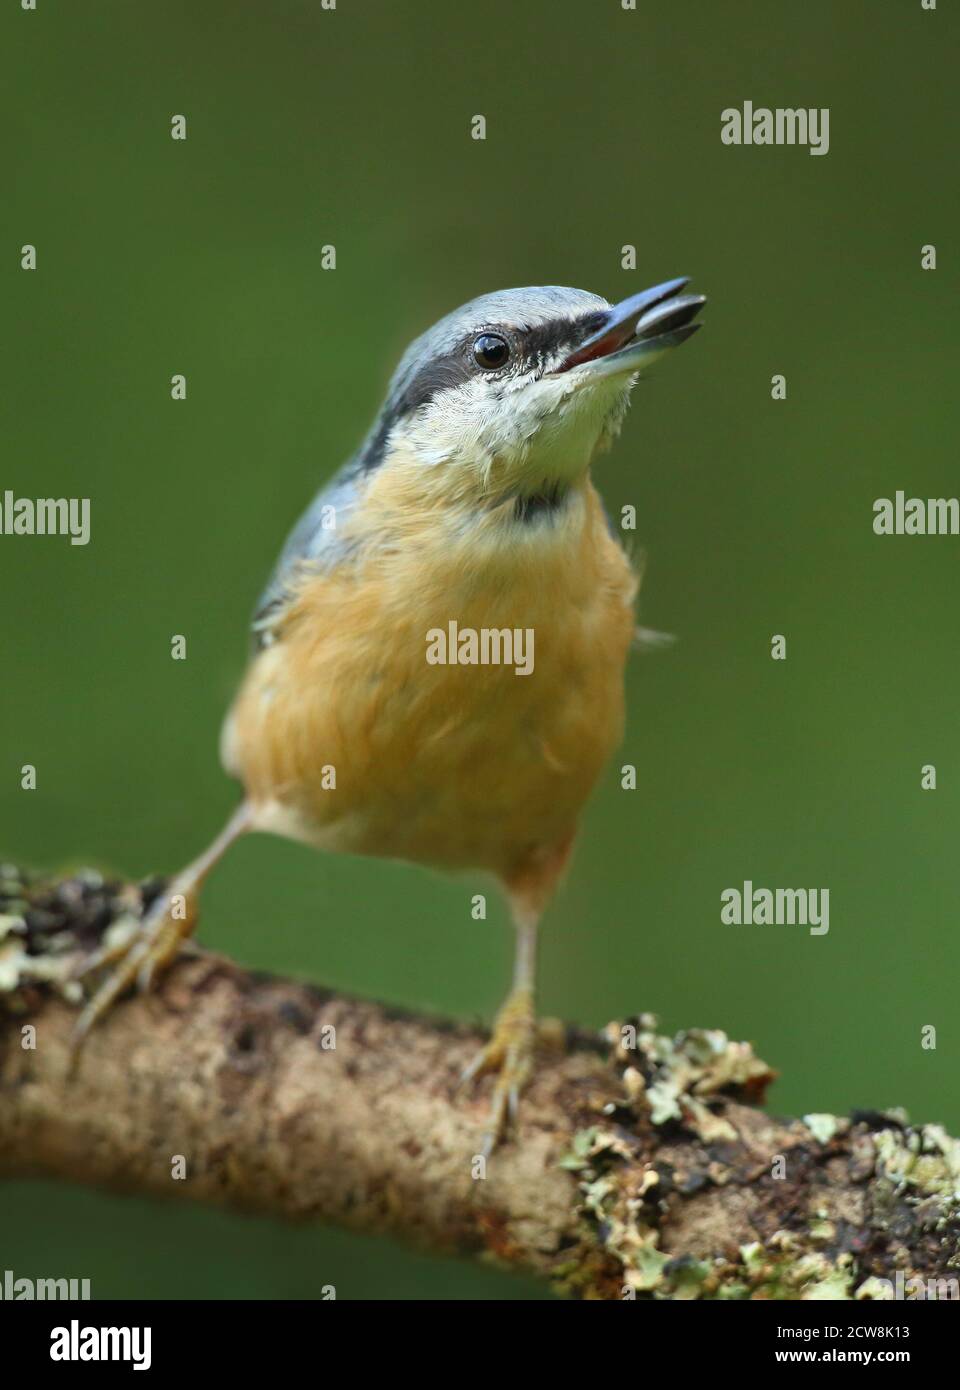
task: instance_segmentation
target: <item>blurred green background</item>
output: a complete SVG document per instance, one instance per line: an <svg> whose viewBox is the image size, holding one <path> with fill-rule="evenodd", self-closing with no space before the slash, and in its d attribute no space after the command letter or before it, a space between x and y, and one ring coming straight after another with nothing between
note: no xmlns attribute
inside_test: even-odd
<svg viewBox="0 0 960 1390"><path fill-rule="evenodd" d="M875 497L956 493L956 180L944 175L953 162L956 15L889 0L645 3L489 0L482 4L253 0L40 0L36 14L5 4L0 29L6 75L3 287L7 324L1 489L92 498L92 543L1 537L4 679L0 686L0 853L38 867L85 861L135 876L182 866L219 827L237 795L217 764L217 730L244 665L248 616L286 531L321 482L360 442L405 342L475 293L514 284L570 283L616 298L681 272L711 297L703 334L638 388L624 436L597 479L612 510L635 503L648 562L642 621L681 637L675 650L632 660L624 761L639 766L639 790L623 792L613 767L590 806L573 871L543 930L542 1009L592 1026L646 1007L668 1028L711 1024L748 1039L783 1073L771 1101L782 1112L906 1105L914 1117L960 1126L958 1012L957 538L875 538L871 525ZM499 903L486 924L470 920L472 883L389 863L322 858L305 848L260 836L235 848L208 886L200 940L248 963L416 1007L489 1017L507 985L512 936ZM95 1297L311 1297L332 1281L341 1297L523 1297L540 1291L497 1272L425 1259L377 1241L26 1183L5 1190L0 1269L91 1276ZM750 98L757 105L830 107L830 153L720 145L720 110ZM829 887L831 931L720 925L720 891L748 878L767 886ZM38 271L20 271L19 247L38 246ZM787 662L770 660L771 634L788 636ZM37 764L38 790L20 791L19 768ZM188 660L170 660L171 634L188 636ZM939 269L920 270L922 244L937 244ZM170 140L171 115L187 115L187 142ZM921 764L937 765L938 790L921 791ZM187 374L187 401L170 400L172 374ZM787 401L770 400L774 372L787 375ZM322 244L337 245L337 270L320 270ZM920 1028L937 1025L938 1050L921 1050ZM637 271L621 270L622 245L637 245ZM485 143L468 136L475 113L488 117Z"/></svg>

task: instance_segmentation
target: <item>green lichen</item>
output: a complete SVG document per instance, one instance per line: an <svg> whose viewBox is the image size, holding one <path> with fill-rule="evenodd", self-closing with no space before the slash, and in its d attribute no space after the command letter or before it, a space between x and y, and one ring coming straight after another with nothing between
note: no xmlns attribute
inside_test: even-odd
<svg viewBox="0 0 960 1390"><path fill-rule="evenodd" d="M906 1277L959 1267L960 1145L939 1124L912 1128L902 1110L848 1118L814 1112L788 1128L799 1160L813 1174L806 1217L790 1202L783 1209L790 1229L742 1246L734 1258L725 1249L713 1259L673 1256L665 1246L664 1221L674 1202L729 1184L750 1187L758 1178L757 1157L731 1124L730 1099L757 1100L773 1074L747 1044L734 1043L717 1030L691 1030L669 1038L656 1034L654 1018L646 1014L631 1024L611 1025L607 1030L623 1084L624 1101L607 1112L617 1119L578 1130L561 1164L576 1176L586 1231L583 1246L589 1277L568 1265L560 1274L565 1293L581 1287L595 1296L656 1299L843 1300L889 1297L889 1283L879 1276L904 1269ZM778 1209L759 1198L767 1215ZM654 1132L668 1125L661 1139ZM632 1126L624 1111L636 1116Z"/></svg>
<svg viewBox="0 0 960 1390"><path fill-rule="evenodd" d="M908 1198L937 1197L945 1207L956 1208L960 1202L960 1141L950 1137L941 1125L930 1124L917 1128L892 1128L880 1130L872 1137L876 1153L876 1172L892 1191L905 1194Z"/></svg>
<svg viewBox="0 0 960 1390"><path fill-rule="evenodd" d="M651 1164L629 1170L629 1180L625 1182L624 1154L617 1152L616 1136L593 1126L576 1134L565 1165L578 1173L583 1212L598 1237L603 1253L615 1261L616 1296L623 1298L648 1297L659 1300L732 1299L788 1300L851 1299L856 1268L851 1254L830 1255L811 1246L832 1234L831 1222L815 1219L807 1242L793 1233L779 1232L765 1245L757 1241L741 1246L737 1260L673 1258L661 1248L654 1201L660 1177ZM571 1268L560 1271L565 1293L571 1291Z"/></svg>
<svg viewBox="0 0 960 1390"><path fill-rule="evenodd" d="M52 989L74 1003L83 996L76 974L89 953L105 946L107 950L137 929L143 905L139 888L106 880L96 870L84 869L58 879L48 880L27 873L12 864L0 864L0 1009L22 1014L38 988Z"/></svg>
<svg viewBox="0 0 960 1390"><path fill-rule="evenodd" d="M839 1132L848 1127L849 1122L830 1114L822 1113L814 1113L803 1116L803 1122L811 1132L818 1143L825 1145Z"/></svg>
<svg viewBox="0 0 960 1390"><path fill-rule="evenodd" d="M890 1283L860 1270L853 1254L838 1248L838 1222L823 1207L812 1211L805 1231L778 1231L769 1241L743 1244L736 1259L674 1259L661 1246L660 1215L657 1201L660 1175L651 1162L644 1163L623 1133L595 1126L577 1132L563 1163L577 1174L583 1212L603 1253L616 1263L617 1296L662 1299L842 1300L890 1298ZM960 1208L960 1144L936 1124L915 1130L882 1129L868 1136L873 1162L859 1180L870 1180L873 1200L869 1222L881 1237L885 1234L884 1209L913 1212L917 1231L951 1229L955 1249L955 1224ZM904 1248L891 1246L908 1279L917 1274ZM833 1126L819 1125L820 1134L833 1136L850 1130L850 1121L837 1119Z"/></svg>
<svg viewBox="0 0 960 1390"><path fill-rule="evenodd" d="M614 1062L620 1066L628 1100L656 1126L679 1122L698 1135L704 1143L735 1140L736 1132L718 1111L718 1101L733 1095L758 1102L776 1074L756 1055L749 1043L733 1041L722 1030L696 1029L684 1030L671 1037L657 1033L655 1016L644 1014L633 1020L609 1025L606 1032L614 1047Z"/></svg>

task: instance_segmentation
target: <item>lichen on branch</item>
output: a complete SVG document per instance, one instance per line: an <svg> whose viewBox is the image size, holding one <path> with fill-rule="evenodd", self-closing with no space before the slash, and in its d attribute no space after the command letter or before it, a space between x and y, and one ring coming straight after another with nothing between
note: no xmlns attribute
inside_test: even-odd
<svg viewBox="0 0 960 1390"><path fill-rule="evenodd" d="M0 866L0 1177L35 1175L383 1232L436 1251L481 1258L533 1273L564 1295L591 1298L891 1298L896 1273L948 1297L960 1274L960 1145L938 1125L911 1126L900 1111L781 1120L759 1109L773 1074L751 1048L716 1029L689 1029L667 1038L646 1013L592 1034L558 1024L544 1028L543 1055L522 1107L518 1133L485 1164L478 1155L486 1095L457 1096L457 1076L481 1040L478 1029L259 974L202 951L186 952L152 995L125 999L94 1031L73 1074L68 1043L83 989L74 977L79 964L100 946L130 935L161 884L124 885L89 870L46 881Z"/></svg>

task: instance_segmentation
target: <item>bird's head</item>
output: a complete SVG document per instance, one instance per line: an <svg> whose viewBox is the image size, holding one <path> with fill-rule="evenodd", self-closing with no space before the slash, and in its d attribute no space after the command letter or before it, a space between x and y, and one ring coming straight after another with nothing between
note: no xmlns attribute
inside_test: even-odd
<svg viewBox="0 0 960 1390"><path fill-rule="evenodd" d="M585 475L595 455L617 437L637 376L657 358L692 335L700 325L693 322L705 299L682 292L688 280L676 279L634 295L615 305L587 291L555 286L511 289L481 296L439 321L408 348L392 380L385 405L362 453L368 467L393 457L444 473L448 486L462 498L519 499L561 492Z"/></svg>

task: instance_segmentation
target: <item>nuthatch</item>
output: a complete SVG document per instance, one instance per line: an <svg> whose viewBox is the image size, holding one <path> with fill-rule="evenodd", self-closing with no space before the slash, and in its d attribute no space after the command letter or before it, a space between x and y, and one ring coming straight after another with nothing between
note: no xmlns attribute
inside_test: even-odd
<svg viewBox="0 0 960 1390"><path fill-rule="evenodd" d="M245 800L211 847L168 885L123 953L102 951L89 965L96 970L121 957L87 1004L77 1024L76 1041L130 984L146 987L194 929L200 884L229 844L246 830L274 832L326 850L395 858L442 868L491 871L505 890L518 935L513 986L488 1042L463 1077L497 1071L485 1150L497 1143L531 1070L535 1039L534 988L537 924L567 862L584 801L622 733L624 669L633 634L637 576L609 526L589 472L594 460L617 436L640 370L694 333L703 297L681 293L688 281L677 278L611 306L597 295L561 286L514 289L481 296L440 321L404 353L376 422L357 454L320 493L292 531L254 617L254 653L222 734L222 763L244 785ZM532 634L525 667L497 658L522 633ZM452 634L447 659L428 659L429 633Z"/></svg>

